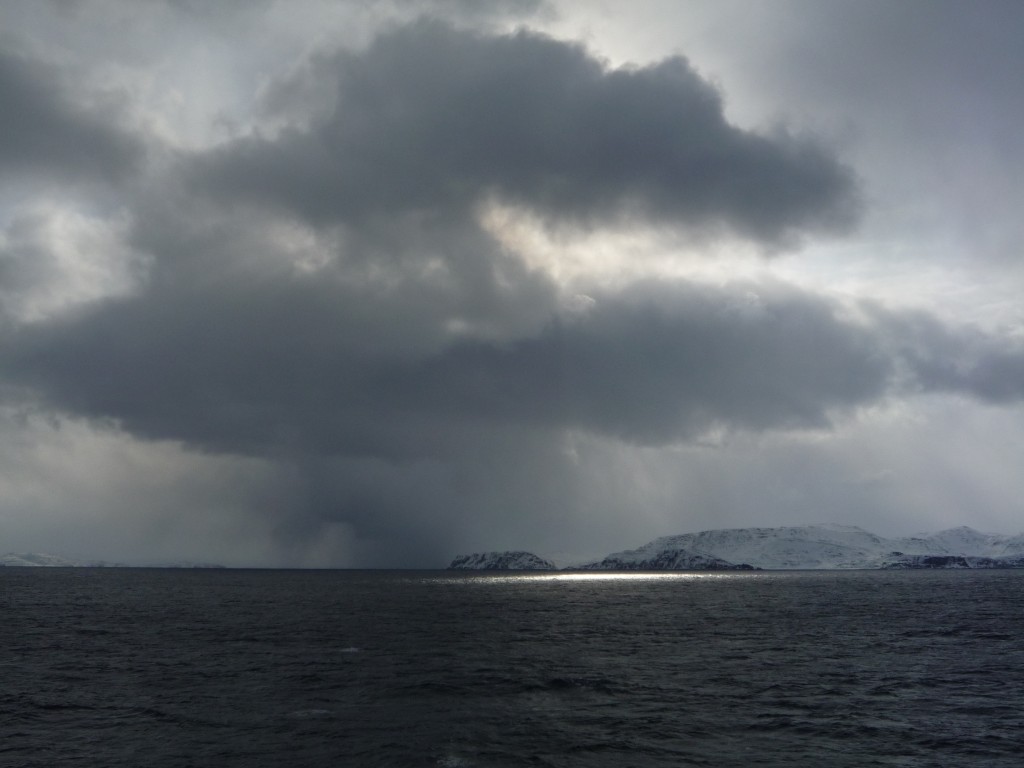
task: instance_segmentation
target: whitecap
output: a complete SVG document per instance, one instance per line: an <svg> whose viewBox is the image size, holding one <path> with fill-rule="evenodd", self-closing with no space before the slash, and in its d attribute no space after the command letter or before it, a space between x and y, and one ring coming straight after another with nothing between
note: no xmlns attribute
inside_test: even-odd
<svg viewBox="0 0 1024 768"><path fill-rule="evenodd" d="M472 764L465 758L455 755L446 755L438 760L437 765L443 768L471 768Z"/></svg>
<svg viewBox="0 0 1024 768"><path fill-rule="evenodd" d="M289 718L305 720L312 719L322 719L330 717L334 713L330 710L324 709L305 709L303 710L297 710L288 714Z"/></svg>

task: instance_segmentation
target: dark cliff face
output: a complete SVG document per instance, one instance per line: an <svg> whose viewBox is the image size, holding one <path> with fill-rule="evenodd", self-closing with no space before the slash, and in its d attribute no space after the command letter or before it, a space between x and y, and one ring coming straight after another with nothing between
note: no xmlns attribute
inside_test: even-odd
<svg viewBox="0 0 1024 768"><path fill-rule="evenodd" d="M900 560L887 564L884 568L891 569L996 569L1019 568L1024 567L1024 557L1015 557L997 558L974 556L952 555L932 555L910 556L904 555Z"/></svg>
<svg viewBox="0 0 1024 768"><path fill-rule="evenodd" d="M590 563L580 568L587 570L758 570L746 563L738 564L715 557L696 553L683 549L668 549L656 553L649 557L609 556L596 563Z"/></svg>
<svg viewBox="0 0 1024 768"><path fill-rule="evenodd" d="M652 569L681 570L754 570L753 566L744 563L736 564L717 557L699 555L695 555L685 551L669 551L661 553L649 562Z"/></svg>
<svg viewBox="0 0 1024 768"><path fill-rule="evenodd" d="M506 552L494 552L476 553L455 557L447 568L450 570L556 570L556 566L551 562L529 552L521 551L508 551Z"/></svg>

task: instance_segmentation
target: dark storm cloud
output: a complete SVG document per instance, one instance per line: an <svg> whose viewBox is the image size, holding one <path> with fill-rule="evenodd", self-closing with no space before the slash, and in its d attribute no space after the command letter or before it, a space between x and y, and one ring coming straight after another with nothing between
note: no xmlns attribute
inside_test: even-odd
<svg viewBox="0 0 1024 768"><path fill-rule="evenodd" d="M271 273L245 282L177 285L158 294L115 300L73 315L9 331L0 365L6 381L26 387L52 407L102 420L110 418L140 437L181 440L200 449L258 455L332 455L406 459L448 455L497 439L513 427L543 432L576 429L648 446L697 439L709 429L773 430L828 427L833 413L867 405L901 389L953 392L997 403L1024 397L1024 354L1019 341L947 327L929 315L875 311L868 322L849 319L836 304L788 286L741 283L720 288L689 283L643 284L597 297L588 312L554 315L532 333L491 341L444 338L437 308L402 306L418 292L412 285L387 296L327 280L321 275L290 277Z"/></svg>
<svg viewBox="0 0 1024 768"><path fill-rule="evenodd" d="M44 174L62 179L92 177L111 179L125 176L141 158L143 148L140 142L110 122L110 115L117 112L110 105L88 104L70 89L59 71L47 64L0 48L0 170L8 177L25 173Z"/></svg>
<svg viewBox="0 0 1024 768"><path fill-rule="evenodd" d="M759 430L778 428L818 428L828 426L830 410L871 402L885 390L892 362L877 353L870 331L841 321L830 303L798 291L777 286L738 285L721 288L681 283L658 286L642 285L598 299L588 315L554 323L536 337L502 345L463 343L432 359L387 376L398 401L425 402L448 413L579 428L642 444L662 444L696 437L715 426Z"/></svg>
<svg viewBox="0 0 1024 768"><path fill-rule="evenodd" d="M578 472L561 442L542 432L512 427L488 434L482 429L472 439L431 451L429 456L400 462L364 456L304 457L297 462L289 514L279 516L279 536L302 545L320 536L332 525L343 525L353 534L352 563L367 566L386 562L433 567L448 561L458 548L479 546L484 540L502 548L523 544L522 529L558 529L568 518L579 514ZM424 446L431 440L443 443L450 425L434 425L419 438Z"/></svg>
<svg viewBox="0 0 1024 768"><path fill-rule="evenodd" d="M308 126L294 126L272 139L255 136L238 140L195 159L192 173L196 183L228 199L259 200L299 214L314 222L353 222L400 211L465 211L489 195L531 208L547 218L587 223L606 217L632 214L693 227L723 224L746 235L774 242L805 229L849 225L857 213L852 175L818 143L787 135L765 136L737 129L725 121L720 94L678 56L647 67L610 69L582 47L528 32L492 37L422 21L381 36L364 52L338 54L322 61L306 75L332 78L338 91L334 109Z"/></svg>
<svg viewBox="0 0 1024 768"><path fill-rule="evenodd" d="M591 314L559 321L557 288L482 230L474 208L491 194L533 208L548 218L576 220L627 212L699 227L723 223L769 240L849 217L854 209L850 175L819 146L785 137L765 138L727 125L718 94L678 57L647 68L610 70L580 47L530 33L489 37L421 22L383 35L365 51L324 58L338 85L337 107L310 127L288 127L276 139L244 138L190 156L133 200L132 247L154 258L144 292L13 331L1 365L6 375L55 408L117 423L138 437L178 439L201 449L259 455L420 456L488 440L487 430L520 422L540 431L572 427L651 445L685 439L715 425L755 429L822 426L831 410L875 397L884 384L885 364L870 358L859 330L843 326L827 305L792 291L770 297L773 315L751 323L742 295L687 286L603 296ZM310 271L296 270L273 233L297 213L311 223L324 261ZM818 358L800 363L800 352L817 349ZM272 215L245 203L274 204ZM195 189L216 193L216 206Z"/></svg>
<svg viewBox="0 0 1024 768"><path fill-rule="evenodd" d="M642 286L600 299L589 313L554 320L530 337L505 342L459 341L428 354L359 345L349 336L355 323L385 326L392 305L377 306L353 293L326 292L312 279L285 287L267 285L206 297L190 296L186 312L180 296L161 301L122 300L66 322L32 326L11 339L2 364L8 379L23 382L59 408L117 421L134 434L181 440L204 449L273 455L282 452L396 457L429 456L484 438L495 426L522 424L544 431L576 428L650 446L692 438L715 426L754 429L826 427L831 411L874 401L886 389L892 362L874 352L874 337L862 327L844 322L829 303L794 290L769 286L755 296L747 284L717 290L683 283L655 288Z"/></svg>
<svg viewBox="0 0 1024 768"><path fill-rule="evenodd" d="M495 244L478 233L418 227L406 234L397 221L398 247L410 233L419 236L420 253L440 250L453 266L428 276L414 266L396 265L386 253L369 265L329 264L310 272L295 268L257 218L243 214L202 217L202 204L190 205L163 193L154 201L139 201L136 243L158 257L141 294L109 301L11 331L8 340L19 362L9 357L0 367L13 376L23 363L31 385L38 385L56 407L100 419L117 419L132 433L151 438L175 437L206 449L253 454L357 452L371 455L407 452L406 443L416 444L416 422L398 411L381 413L369 378L383 366L432 354L449 340L448 326L457 320L482 333L520 334L542 322L554 302L551 286L510 257L501 257Z"/></svg>
<svg viewBox="0 0 1024 768"><path fill-rule="evenodd" d="M0 373L51 407L115 423L139 437L179 440L205 450L272 456L424 457L494 440L516 425L541 432L577 429L646 446L693 439L713 428L759 430L825 427L833 413L872 403L889 391L899 369L921 384L993 397L997 375L1016 359L996 355L958 379L935 368L948 344L933 333L914 347L893 345L894 319L867 325L848 320L831 301L776 284L737 284L720 288L681 282L604 292L584 314L560 314L556 287L499 245L475 220L474 205L492 193L552 216L575 219L624 211L692 223L722 222L769 239L851 213L851 178L820 146L745 133L724 122L719 95L680 58L639 69L609 70L582 48L533 34L490 37L422 22L384 35L364 52L339 54L329 60L341 94L330 118L285 130L275 139L244 138L182 159L184 170L156 181L133 201L132 245L154 261L143 292L7 331ZM322 263L296 270L274 230L295 226L294 214L306 217ZM197 184L220 201L192 194Z"/></svg>
<svg viewBox="0 0 1024 768"><path fill-rule="evenodd" d="M995 405L1024 401L1024 339L1019 336L998 337L977 328L951 326L928 314L919 312L898 312L875 308L873 312L896 357L901 361L909 386L925 392L942 392L966 395Z"/></svg>

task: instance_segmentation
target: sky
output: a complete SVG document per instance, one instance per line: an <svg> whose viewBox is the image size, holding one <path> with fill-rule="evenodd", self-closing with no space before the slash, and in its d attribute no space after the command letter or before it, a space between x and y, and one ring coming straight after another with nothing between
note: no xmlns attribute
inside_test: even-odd
<svg viewBox="0 0 1024 768"><path fill-rule="evenodd" d="M632 2L266 0L207 4L190 0L11 0L0 8L0 549L141 564L184 561L272 567L442 567L458 553L521 548L568 565L663 536L715 528L845 522L888 536L967 525L999 534L1024 531L1024 216L1023 5L1015 0L968 3L939 0L709 0Z"/></svg>

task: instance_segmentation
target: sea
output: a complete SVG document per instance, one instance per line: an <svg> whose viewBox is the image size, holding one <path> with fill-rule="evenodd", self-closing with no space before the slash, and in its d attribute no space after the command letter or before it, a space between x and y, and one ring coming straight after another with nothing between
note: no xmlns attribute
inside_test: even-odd
<svg viewBox="0 0 1024 768"><path fill-rule="evenodd" d="M1024 571L868 571L645 573L470 573L435 571L334 571L41 568L0 568L0 767L20 768L140 766L148 768L294 766L594 767L665 766L1014 766L1024 766Z"/></svg>

